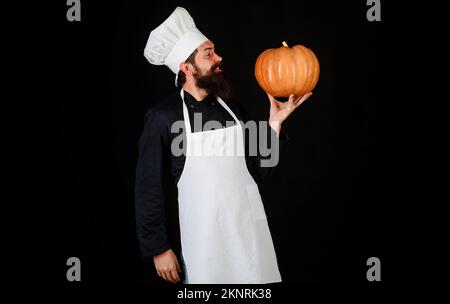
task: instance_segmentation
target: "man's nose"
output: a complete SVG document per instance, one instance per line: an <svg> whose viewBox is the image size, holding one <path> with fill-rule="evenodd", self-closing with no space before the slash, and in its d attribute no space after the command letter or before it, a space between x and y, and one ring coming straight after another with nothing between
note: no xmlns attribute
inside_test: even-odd
<svg viewBox="0 0 450 304"><path fill-rule="evenodd" d="M222 61L222 57L221 57L217 54L215 54L215 56L214 60L216 63L220 63Z"/></svg>

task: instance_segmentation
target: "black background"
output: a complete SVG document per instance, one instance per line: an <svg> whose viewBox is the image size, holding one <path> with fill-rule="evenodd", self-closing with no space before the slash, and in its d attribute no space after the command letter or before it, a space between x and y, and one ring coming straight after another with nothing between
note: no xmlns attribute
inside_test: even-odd
<svg viewBox="0 0 450 304"><path fill-rule="evenodd" d="M217 53L223 57L224 70L232 80L241 103L257 119L268 119L269 102L253 76L254 62L264 49L280 47L283 40L290 45L302 44L313 50L320 62L321 74L313 96L293 113L282 126L291 137L272 182L263 187L263 196L285 288L293 293L296 284L320 286L342 284L376 289L380 284L393 286L414 280L409 262L419 255L422 219L410 216L417 206L413 201L426 203L427 195L423 189L429 164L423 161L422 152L432 140L423 125L428 109L423 103L437 99L436 88L444 86L444 81L435 70L448 61L442 29L444 15L438 16L442 8L431 4L381 2L381 22L370 22L366 20L367 1L242 1L238 2L198 1L81 1L81 22L68 22L65 17L67 7L64 0L60 5L59 83L62 92L57 105L59 119L55 127L57 144L51 155L57 166L52 176L52 196L58 200L50 218L56 222L50 234L56 246L51 261L57 270L53 279L65 286L96 286L107 284L170 285L157 278L151 261L140 258L135 230L133 190L138 138L142 132L145 109L175 90L172 73L166 66L151 66L142 55L150 31L164 21L177 6L185 7L193 17L198 28L215 43ZM82 265L82 282L74 283L65 281L66 259L72 256L80 257ZM368 282L366 260L371 256L380 257L382 283Z"/></svg>

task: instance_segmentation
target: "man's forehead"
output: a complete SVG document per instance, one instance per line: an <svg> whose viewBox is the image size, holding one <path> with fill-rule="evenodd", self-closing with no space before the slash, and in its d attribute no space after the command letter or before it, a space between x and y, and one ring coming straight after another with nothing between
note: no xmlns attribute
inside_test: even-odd
<svg viewBox="0 0 450 304"><path fill-rule="evenodd" d="M200 45L198 48L200 51L205 49L208 48L214 48L214 44L210 41L208 40L206 41L201 44Z"/></svg>

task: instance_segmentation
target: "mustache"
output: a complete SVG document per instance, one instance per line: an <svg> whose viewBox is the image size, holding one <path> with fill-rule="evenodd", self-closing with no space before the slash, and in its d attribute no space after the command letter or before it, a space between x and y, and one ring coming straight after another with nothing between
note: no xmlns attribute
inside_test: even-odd
<svg viewBox="0 0 450 304"><path fill-rule="evenodd" d="M212 71L213 71L217 68L220 68L222 71L222 63L220 62L215 64L209 69Z"/></svg>

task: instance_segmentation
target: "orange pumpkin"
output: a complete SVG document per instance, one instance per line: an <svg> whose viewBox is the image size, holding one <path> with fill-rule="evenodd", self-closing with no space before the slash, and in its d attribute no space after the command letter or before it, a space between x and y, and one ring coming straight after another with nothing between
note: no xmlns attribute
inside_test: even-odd
<svg viewBox="0 0 450 304"><path fill-rule="evenodd" d="M276 49L269 49L260 54L255 65L255 76L258 83L264 91L275 97L287 97L291 94L298 96L303 95L313 90L319 78L319 63L314 53L309 49L301 45L296 45L291 48L283 41L283 47Z"/></svg>

